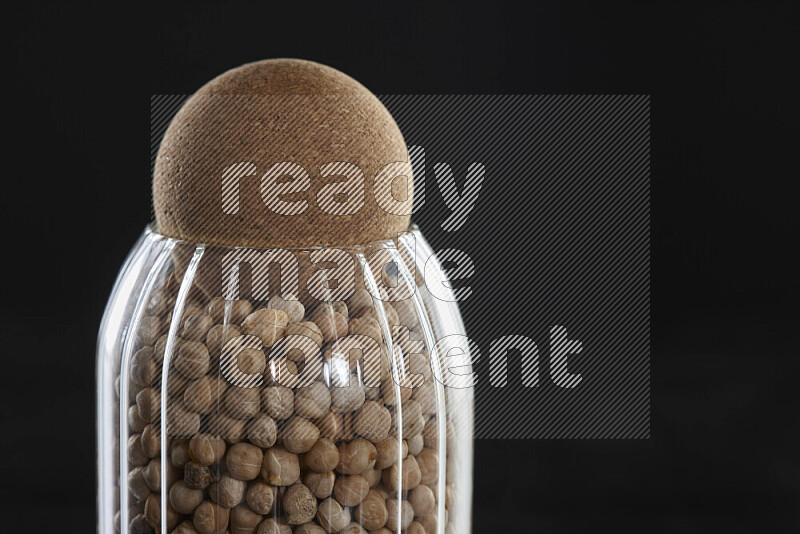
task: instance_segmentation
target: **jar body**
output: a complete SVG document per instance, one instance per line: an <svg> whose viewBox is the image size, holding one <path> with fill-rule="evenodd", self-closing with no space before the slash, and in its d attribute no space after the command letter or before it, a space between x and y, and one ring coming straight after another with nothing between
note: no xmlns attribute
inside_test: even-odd
<svg viewBox="0 0 800 534"><path fill-rule="evenodd" d="M148 228L128 257L109 300L98 340L98 504L100 533L210 532L350 532L377 531L425 533L470 532L472 480L472 389L464 382L450 381L444 358L454 346L467 353L457 375L468 375L469 350L459 312L440 265L417 228L395 240L359 247L302 251L236 249L192 244L164 237Z"/></svg>

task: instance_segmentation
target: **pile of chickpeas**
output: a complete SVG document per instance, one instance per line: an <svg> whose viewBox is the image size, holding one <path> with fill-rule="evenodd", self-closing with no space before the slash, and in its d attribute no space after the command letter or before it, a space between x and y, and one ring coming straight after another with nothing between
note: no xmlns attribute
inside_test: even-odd
<svg viewBox="0 0 800 534"><path fill-rule="evenodd" d="M448 484L444 495L438 495L439 457L438 402L428 356L424 349L408 355L408 369L423 376L423 384L416 387L397 387L388 368L388 351L375 306L380 306L390 327L405 326L409 337L423 338L412 300L378 303L362 288L346 301L307 303L275 297L254 306L250 301L203 297L203 292L190 291L168 359L166 466L161 465L161 393L163 368L174 299L166 283L140 322L135 349L128 372L128 531L134 534L160 532L163 513L169 532L184 534L262 534L383 533L436 534L438 521L448 521L437 513L439 498L450 508L454 488ZM380 385L369 387L362 381L357 360L352 359L347 387L330 386L331 345L338 339L357 334L374 338L382 350ZM313 376L310 385L286 387L271 378L270 351L285 335L302 334L320 347L313 363L302 355L288 361L289 372ZM222 373L228 348L244 336L259 338L261 347L245 347L235 351L235 364L242 374L265 377L256 385L236 386ZM162 511L161 492L167 493L167 509ZM166 471L167 487L162 487L162 469Z"/></svg>

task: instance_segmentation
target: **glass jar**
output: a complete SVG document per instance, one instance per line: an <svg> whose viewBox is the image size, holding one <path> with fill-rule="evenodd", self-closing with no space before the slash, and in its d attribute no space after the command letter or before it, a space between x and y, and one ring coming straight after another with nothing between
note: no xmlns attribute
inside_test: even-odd
<svg viewBox="0 0 800 534"><path fill-rule="evenodd" d="M441 267L417 227L395 240L342 249L256 250L187 243L146 229L124 264L108 302L98 338L98 394L99 532L264 533L366 532L467 533L471 527L473 390L461 378L469 375L469 348L455 299Z"/></svg>

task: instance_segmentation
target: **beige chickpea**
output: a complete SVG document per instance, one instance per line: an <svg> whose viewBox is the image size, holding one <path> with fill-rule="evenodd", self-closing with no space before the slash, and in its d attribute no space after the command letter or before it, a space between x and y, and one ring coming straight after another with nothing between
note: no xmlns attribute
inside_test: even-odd
<svg viewBox="0 0 800 534"><path fill-rule="evenodd" d="M235 300L230 302L228 323L239 325L252 311L252 306L248 300ZM215 297L208 303L207 312L213 318L215 323L219 324L223 324L225 319L225 314L226 300L221 297Z"/></svg>
<svg viewBox="0 0 800 534"><path fill-rule="evenodd" d="M438 523L436 513L416 517L415 521L424 527L426 533L436 533Z"/></svg>
<svg viewBox="0 0 800 534"><path fill-rule="evenodd" d="M136 433L141 433L147 423L139 414L138 406L135 403L128 408L128 420L129 426L132 431Z"/></svg>
<svg viewBox="0 0 800 534"><path fill-rule="evenodd" d="M281 439L284 446L289 452L297 454L308 452L314 445L318 441L320 434L318 427L311 422L304 418L295 416L287 424L280 433Z"/></svg>
<svg viewBox="0 0 800 534"><path fill-rule="evenodd" d="M299 388L296 392L294 397L295 413L300 416L311 419L322 417L330 410L331 404L331 393L327 386L322 382L316 381L306 387Z"/></svg>
<svg viewBox="0 0 800 534"><path fill-rule="evenodd" d="M371 488L376 486L381 483L382 474L382 470L373 468L365 470L361 475L366 479L368 483Z"/></svg>
<svg viewBox="0 0 800 534"><path fill-rule="evenodd" d="M421 475L420 479L420 483L430 486L434 484L438 479L438 454L435 450L425 448L416 457L420 470Z"/></svg>
<svg viewBox="0 0 800 534"><path fill-rule="evenodd" d="M155 382L156 378L160 378L160 370L153 357L153 349L150 347L144 347L136 352L131 359L129 376L132 382L140 386L146 387L151 385Z"/></svg>
<svg viewBox="0 0 800 534"><path fill-rule="evenodd" d="M249 508L259 514L265 515L271 513L276 493L276 489L272 486L260 480L257 480L250 483L246 492L246 501Z"/></svg>
<svg viewBox="0 0 800 534"><path fill-rule="evenodd" d="M257 527L263 520L263 516L249 508L247 505L241 504L230 510L230 534L255 534Z"/></svg>
<svg viewBox="0 0 800 534"><path fill-rule="evenodd" d="M199 534L195 528L191 521L186 520L179 524L176 528L171 534Z"/></svg>
<svg viewBox="0 0 800 534"><path fill-rule="evenodd" d="M186 378L191 379L196 379L201 377L207 373L210 367L210 358L208 349L201 341L185 341L180 346L174 362L175 369Z"/></svg>
<svg viewBox="0 0 800 534"><path fill-rule="evenodd" d="M187 462L184 468L184 474L183 479L186 486L192 489L204 489L208 487L212 480L211 472L209 467L195 462Z"/></svg>
<svg viewBox="0 0 800 534"><path fill-rule="evenodd" d="M226 448L225 442L221 439L210 434L202 434L192 438L189 442L189 453L192 460L197 463L208 466L220 461L224 455Z"/></svg>
<svg viewBox="0 0 800 534"><path fill-rule="evenodd" d="M426 534L426 530L421 523L414 521L409 526L405 534Z"/></svg>
<svg viewBox="0 0 800 534"><path fill-rule="evenodd" d="M247 437L250 442L262 448L268 448L273 446L277 439L277 426L273 418L263 413L258 415L248 423L247 430Z"/></svg>
<svg viewBox="0 0 800 534"><path fill-rule="evenodd" d="M208 332L214 324L214 319L209 315L204 313L195 315L187 319L180 335L181 338L190 341L200 341L205 339Z"/></svg>
<svg viewBox="0 0 800 534"><path fill-rule="evenodd" d="M149 533L151 529L147 522L147 518L145 517L143 513L138 513L133 515L130 521L128 531L131 534L144 534Z"/></svg>
<svg viewBox="0 0 800 534"><path fill-rule="evenodd" d="M169 455L171 464L175 467L181 469L185 466L185 464L191 460L189 449L189 441L185 439L176 439L171 442L170 447L170 453Z"/></svg>
<svg viewBox="0 0 800 534"><path fill-rule="evenodd" d="M171 487L169 491L169 500L173 508L178 512L184 514L191 514L203 501L203 490L188 488L183 481L176 481Z"/></svg>
<svg viewBox="0 0 800 534"><path fill-rule="evenodd" d="M135 434L129 437L127 446L128 456L128 462L130 467L139 466L143 466L147 464L150 459L144 452L141 445L141 434Z"/></svg>
<svg viewBox="0 0 800 534"><path fill-rule="evenodd" d="M359 522L362 526L372 531L380 528L384 526L388 519L388 514L385 497L375 490L370 490L358 506L354 509L354 519Z"/></svg>
<svg viewBox="0 0 800 534"><path fill-rule="evenodd" d="M340 534L368 534L367 530L366 530L358 523L353 522L348 525L342 530L341 529Z"/></svg>
<svg viewBox="0 0 800 534"><path fill-rule="evenodd" d="M279 522L273 518L267 518L257 528L256 534L292 534L292 530L290 526Z"/></svg>
<svg viewBox="0 0 800 534"><path fill-rule="evenodd" d="M146 498L151 491L145 480L144 473L144 468L141 466L137 466L130 471L128 475L128 490L137 500L142 501Z"/></svg>
<svg viewBox="0 0 800 534"><path fill-rule="evenodd" d="M161 497L156 493L151 493L146 499L144 507L144 515L149 525L156 530L160 530L161 526ZM179 520L181 519L181 515L175 511L168 502L167 511L167 522L168 528L174 528Z"/></svg>
<svg viewBox="0 0 800 534"><path fill-rule="evenodd" d="M410 491L408 499L412 505L416 516L421 516L433 513L436 509L436 500L433 490L427 485L420 484L415 488Z"/></svg>
<svg viewBox="0 0 800 534"><path fill-rule="evenodd" d="M365 393L363 385L355 374L345 378L349 383L345 386L338 386L334 385L331 390L331 410L336 413L352 412L360 409L363 405L365 401Z"/></svg>
<svg viewBox="0 0 800 534"><path fill-rule="evenodd" d="M294 534L328 534L322 527L313 523L306 523L295 528Z"/></svg>
<svg viewBox="0 0 800 534"><path fill-rule="evenodd" d="M339 477L334 486L334 496L339 503L345 506L353 507L358 505L366 496L370 488L369 482L363 476L357 475Z"/></svg>
<svg viewBox="0 0 800 534"><path fill-rule="evenodd" d="M254 480L260 473L263 460L263 454L260 448L254 445L247 443L236 443L230 447L225 456L225 464L231 476L239 480Z"/></svg>
<svg viewBox="0 0 800 534"><path fill-rule="evenodd" d="M208 501L205 501L196 508L193 515L193 523L195 527L200 534L224 534L229 521L229 509Z"/></svg>
<svg viewBox="0 0 800 534"><path fill-rule="evenodd" d="M406 530L413 520L414 516L414 512L413 508L409 502L404 500L401 502L396 499L390 499L392 498L386 500L386 505L388 513L388 518L386 526L390 531ZM399 524L398 523L398 508L400 513Z"/></svg>
<svg viewBox="0 0 800 534"><path fill-rule="evenodd" d="M409 456L403 460L401 469L395 464L383 471L382 479L385 485L393 490L400 490L407 491L418 486L421 479L421 472L418 464L414 456ZM400 475L402 469L402 480Z"/></svg>
<svg viewBox="0 0 800 534"><path fill-rule="evenodd" d="M236 355L236 361L233 366L232 371L235 377L240 377L242 373L252 375L263 375L266 370L267 364L266 356L262 350L253 348L243 348Z"/></svg>
<svg viewBox="0 0 800 534"><path fill-rule="evenodd" d="M298 480L300 473L299 459L296 454L291 453L283 447L276 446L267 450L264 455L261 471L261 475L265 481L274 486L289 486Z"/></svg>
<svg viewBox="0 0 800 534"><path fill-rule="evenodd" d="M379 343L381 343L383 339L383 334L379 323L374 317L359 317L361 318L350 319L348 326L348 332L352 335L364 335L372 338Z"/></svg>
<svg viewBox="0 0 800 534"><path fill-rule="evenodd" d="M264 346L269 347L273 346L278 339L283 336L286 327L289 321L289 317L284 311L267 308L263 308L253 312L246 317L242 323L242 330L244 334L258 337L262 342Z"/></svg>
<svg viewBox="0 0 800 534"><path fill-rule="evenodd" d="M321 473L329 472L336 468L339 461L339 453L337 447L330 439L324 438L320 438L306 454L305 459L306 466L310 469L316 472Z"/></svg>
<svg viewBox="0 0 800 534"><path fill-rule="evenodd" d="M412 297L405 300L391 302L391 306L394 308L398 317L399 324L408 328L408 329L412 329L419 324L416 310Z"/></svg>
<svg viewBox="0 0 800 534"><path fill-rule="evenodd" d="M291 525L299 525L311 521L315 516L317 509L317 501L308 487L301 483L296 483L287 489L284 494L282 501L283 507L286 517L287 523Z"/></svg>
<svg viewBox="0 0 800 534"><path fill-rule="evenodd" d="M353 419L354 433L374 443L377 443L387 438L392 421L391 414L389 410L374 401L369 401L364 403Z"/></svg>
<svg viewBox="0 0 800 534"><path fill-rule="evenodd" d="M223 398L223 407L226 414L235 419L246 420L256 416L261 411L261 390L256 388L232 386L226 391Z"/></svg>
<svg viewBox="0 0 800 534"><path fill-rule="evenodd" d="M323 336L322 332L317 324L311 321L302 321L287 325L285 332L285 336L296 335L302 336L310 339L317 345L321 347L323 343Z"/></svg>
<svg viewBox="0 0 800 534"><path fill-rule="evenodd" d="M160 489L160 477L161 471L160 460L157 458L153 458L142 470L143 478L148 487L151 491L158 492Z"/></svg>
<svg viewBox="0 0 800 534"><path fill-rule="evenodd" d="M172 401L167 408L167 420L169 436L177 438L189 438L197 435L200 431L200 414L190 412L183 406L183 402Z"/></svg>
<svg viewBox="0 0 800 534"><path fill-rule="evenodd" d="M383 306L384 315L390 328L399 325L400 323L397 312L395 310L389 303L379 303L375 306ZM381 322L378 311L375 307L365 309L360 318L371 318L375 320L380 324Z"/></svg>
<svg viewBox="0 0 800 534"><path fill-rule="evenodd" d="M156 316L143 316L136 333L136 339L140 345L152 346L158 337L163 333L164 325L160 317Z"/></svg>
<svg viewBox="0 0 800 534"><path fill-rule="evenodd" d="M279 295L274 295L268 302L267 307L271 309L280 310L286 313L291 323L296 323L302 320L305 314L305 309L302 303L297 300L285 300Z"/></svg>
<svg viewBox="0 0 800 534"><path fill-rule="evenodd" d="M314 496L319 499L329 498L332 493L336 478L335 473L332 471L325 473L309 472L304 473L303 480L304 484L309 488Z"/></svg>
<svg viewBox="0 0 800 534"><path fill-rule="evenodd" d="M353 294L347 302L349 313L353 316L358 317L362 315L365 310L373 307L373 299L369 291L362 287L360 287L355 290Z"/></svg>
<svg viewBox="0 0 800 534"><path fill-rule="evenodd" d="M436 396L433 382L426 380L423 384L415 388L414 388L411 399L419 403L422 413L427 416L434 415L436 412L437 407Z"/></svg>
<svg viewBox="0 0 800 534"><path fill-rule="evenodd" d="M209 433L222 439L229 444L233 444L243 440L246 434L248 421L244 419L237 419L232 417L226 413L212 411L208 418L206 425Z"/></svg>
<svg viewBox="0 0 800 534"><path fill-rule="evenodd" d="M205 342L210 354L216 361L221 356L222 347L232 340L242 335L241 328L234 324L223 325L218 323L208 331Z"/></svg>
<svg viewBox="0 0 800 534"><path fill-rule="evenodd" d="M190 412L202 414L207 414L210 410L213 402L211 381L215 379L209 376L204 376L198 379L190 381L183 394L184 406Z"/></svg>
<svg viewBox="0 0 800 534"><path fill-rule="evenodd" d="M333 440L337 439L341 436L343 423L341 415L332 412L328 412L318 419L315 422L320 430L321 437Z"/></svg>
<svg viewBox="0 0 800 534"><path fill-rule="evenodd" d="M381 382L380 388L382 399L385 405L392 406L396 405L398 402L397 390L399 390L399 398L400 402L404 402L410 399L413 393L413 388L402 387L398 387L393 378L387 373L385 378Z"/></svg>
<svg viewBox="0 0 800 534"><path fill-rule="evenodd" d="M158 420L160 415L160 401L161 399L160 392L156 389L152 387L146 387L139 392L136 396L136 402L140 418L148 423Z"/></svg>
<svg viewBox="0 0 800 534"><path fill-rule="evenodd" d="M324 342L331 342L345 336L348 331L348 321L344 315L330 308L323 303L315 309L311 316L312 321L316 324L322 334Z"/></svg>
<svg viewBox="0 0 800 534"><path fill-rule="evenodd" d="M418 402L411 400L407 400L402 403L401 407L402 413L403 435L403 439L409 439L423 432L426 422L422 412L421 406ZM392 427L397 428L397 409L392 411Z"/></svg>
<svg viewBox="0 0 800 534"><path fill-rule="evenodd" d="M277 420L284 420L290 418L294 412L294 394L292 390L283 386L270 386L262 389L262 407L265 413Z"/></svg>
<svg viewBox="0 0 800 534"><path fill-rule="evenodd" d="M346 527L350 523L351 517L349 509L342 507L335 499L329 498L320 503L317 512L317 519L320 525L329 532L337 533Z"/></svg>
<svg viewBox="0 0 800 534"><path fill-rule="evenodd" d="M345 475L351 475L360 474L366 470L374 467L377 457L377 452L374 445L368 441L360 438L349 442L343 442L338 445L339 457L339 462L337 465L337 471Z"/></svg>
<svg viewBox="0 0 800 534"><path fill-rule="evenodd" d="M148 458L154 458L159 455L161 446L160 431L160 424L147 424L141 434L141 441L140 441L142 450Z"/></svg>
<svg viewBox="0 0 800 534"><path fill-rule="evenodd" d="M172 398L181 398L190 381L177 372L172 372L168 378L167 389L168 395Z"/></svg>
<svg viewBox="0 0 800 534"><path fill-rule="evenodd" d="M396 437L388 437L374 444L377 454L375 469L385 469L397 463L400 457L405 458L408 452L407 446L405 440L401 446Z"/></svg>
<svg viewBox="0 0 800 534"><path fill-rule="evenodd" d="M236 479L227 474L223 474L218 481L213 482L209 487L207 491L210 499L214 502L226 508L231 508L243 502L245 493L247 488L247 482Z"/></svg>

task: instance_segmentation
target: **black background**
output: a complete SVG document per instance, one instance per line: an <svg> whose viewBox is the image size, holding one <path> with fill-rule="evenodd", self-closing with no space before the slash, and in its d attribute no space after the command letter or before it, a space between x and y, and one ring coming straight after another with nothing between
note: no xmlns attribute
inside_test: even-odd
<svg viewBox="0 0 800 534"><path fill-rule="evenodd" d="M797 124L792 75L796 68L796 12L787 2L541 2L513 4L377 4L225 3L218 6L193 2L148 6L138 3L68 5L27 2L4 15L7 59L4 80L5 169L2 192L4 287L0 318L3 364L1 457L3 530L89 532L95 528L94 345L103 306L123 258L150 218L149 96L190 93L216 74L241 63L268 57L303 57L341 68L377 93L587 93L652 94L652 438L634 441L476 441L474 532L579 532L606 529L695 532L766 532L798 526L797 389L797 270L798 215L795 191ZM524 232L524 228L507 228L500 215L488 221L499 232ZM466 324L480 320L476 306ZM479 243L468 252L480 256Z"/></svg>

